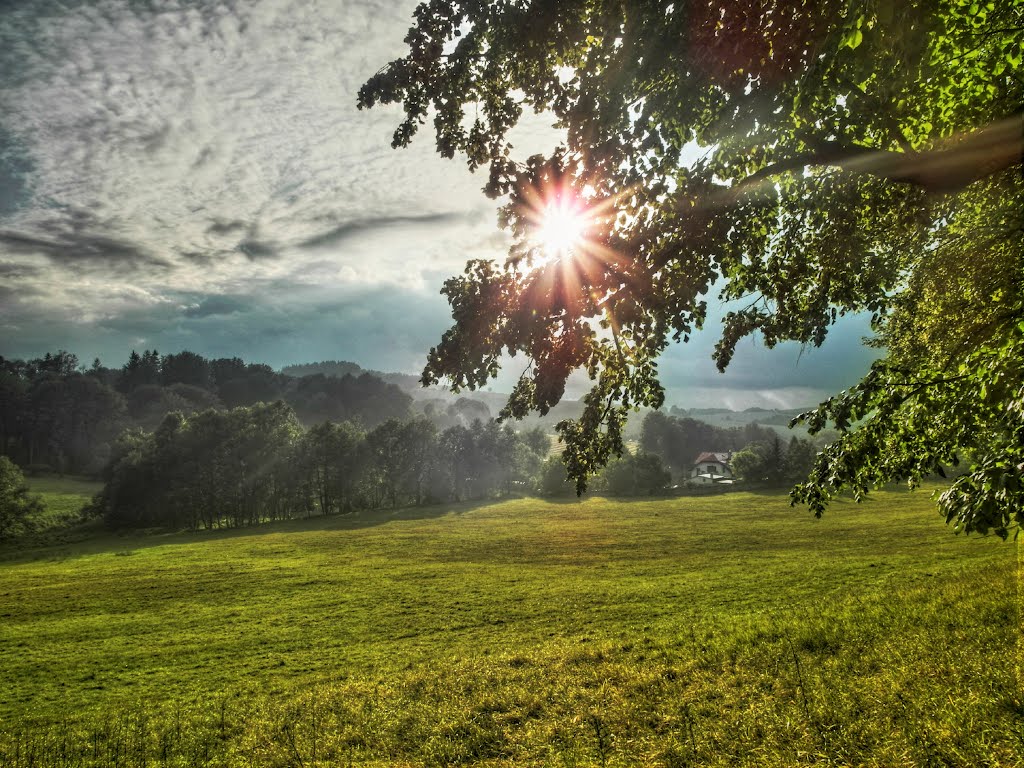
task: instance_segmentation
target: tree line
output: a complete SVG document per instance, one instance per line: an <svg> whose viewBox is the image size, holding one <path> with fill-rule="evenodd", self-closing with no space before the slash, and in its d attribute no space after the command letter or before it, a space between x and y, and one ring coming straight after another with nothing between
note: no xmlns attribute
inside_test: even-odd
<svg viewBox="0 0 1024 768"><path fill-rule="evenodd" d="M132 354L120 369L80 365L73 354L62 351L29 361L0 359L0 455L29 469L99 474L107 483L90 510L115 527L211 528L253 525L265 521L384 508L497 498L518 492L554 496L575 494L561 457L552 455L551 437L541 429L515 431L494 421L485 403L464 397L446 405L426 401L418 413L406 392L369 374L352 375L338 362L333 369L296 378L235 358L209 360L192 352L165 355L149 350ZM769 485L798 480L815 451L807 441L794 440L783 446L774 430L754 424L727 429L654 411L644 418L637 451L626 450L598 474L591 490L618 497L664 493L676 477L684 480L700 451L735 451L734 467L743 480Z"/></svg>
<svg viewBox="0 0 1024 768"><path fill-rule="evenodd" d="M457 424L441 430L428 418L390 419L368 431L350 422L324 422L304 430L293 408L281 401L225 410L209 410L189 415L176 412L167 415L155 431L127 430L118 438L103 475L106 484L89 509L112 527L191 529L237 528L277 520L334 515L360 511L500 498L516 494L537 493L544 496L575 495L560 456L551 456L551 437L539 428L518 432L493 420L475 420L468 426ZM607 466L593 489L618 497L664 493L672 477L657 455L628 451Z"/></svg>
<svg viewBox="0 0 1024 768"><path fill-rule="evenodd" d="M63 350L30 360L0 358L0 454L31 470L95 474L108 462L114 440L124 429L137 428L154 431L168 413L194 414L211 409L228 409L281 400L289 404L302 424L310 425L325 421L349 421L371 430L390 418L406 418L412 413L412 400L402 389L371 374L328 376L321 373L296 378L276 372L267 365L247 363L238 358L207 359L191 351L162 355L156 350L134 351L120 368L106 368L96 358L90 368L79 364L77 356Z"/></svg>
<svg viewBox="0 0 1024 768"><path fill-rule="evenodd" d="M353 511L495 498L517 492L533 491L532 483L549 450L549 436L539 431L519 433L491 421L439 430L426 418L390 419L367 431L350 422L324 422L304 431L294 410L282 401L218 411L212 409L189 415L176 412L167 415L155 431L130 430L119 436L104 474L106 485L93 503L93 512L102 515L112 527L211 528L250 526L267 521L347 513Z"/></svg>
<svg viewBox="0 0 1024 768"><path fill-rule="evenodd" d="M793 436L785 442L776 430L754 423L732 428L722 428L688 417L667 414L661 411L652 411L647 413L642 424L639 445L643 452L657 456L681 479L688 477L698 455L705 451L733 453L730 461L736 478L746 483L757 485L776 486L791 485L805 480L817 454L817 445L809 440Z"/></svg>

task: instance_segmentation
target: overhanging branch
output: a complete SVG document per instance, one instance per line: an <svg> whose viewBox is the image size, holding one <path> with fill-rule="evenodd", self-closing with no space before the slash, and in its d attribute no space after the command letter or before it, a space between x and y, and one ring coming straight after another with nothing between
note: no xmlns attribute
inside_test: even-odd
<svg viewBox="0 0 1024 768"><path fill-rule="evenodd" d="M807 139L808 150L765 167L748 176L730 190L736 195L746 193L771 177L813 166L829 166L872 175L920 187L933 194L956 192L979 180L1021 163L1024 158L1024 114L1019 113L988 126L958 137L945 147L921 152L899 152L828 140Z"/></svg>

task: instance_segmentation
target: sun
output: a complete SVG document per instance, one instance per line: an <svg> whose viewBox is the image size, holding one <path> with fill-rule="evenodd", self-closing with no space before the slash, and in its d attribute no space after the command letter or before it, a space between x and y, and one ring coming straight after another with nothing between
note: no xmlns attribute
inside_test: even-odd
<svg viewBox="0 0 1024 768"><path fill-rule="evenodd" d="M589 223L586 209L574 200L561 196L547 203L540 213L535 238L546 260L554 260L568 256L583 243L586 237Z"/></svg>

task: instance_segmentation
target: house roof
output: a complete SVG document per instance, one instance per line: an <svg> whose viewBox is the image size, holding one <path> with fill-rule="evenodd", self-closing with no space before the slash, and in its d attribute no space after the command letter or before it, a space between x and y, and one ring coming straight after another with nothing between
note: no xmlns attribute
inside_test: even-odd
<svg viewBox="0 0 1024 768"><path fill-rule="evenodd" d="M709 462L716 462L727 466L731 457L731 452L701 452L695 460L694 465Z"/></svg>

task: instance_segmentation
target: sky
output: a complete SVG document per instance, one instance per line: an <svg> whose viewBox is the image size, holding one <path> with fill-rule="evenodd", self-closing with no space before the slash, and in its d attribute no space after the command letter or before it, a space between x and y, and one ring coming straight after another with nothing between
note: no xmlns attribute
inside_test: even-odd
<svg viewBox="0 0 1024 768"><path fill-rule="evenodd" d="M357 89L375 71L404 52L402 40L411 23L415 0L168 0L0 0L0 355L27 358L60 348L119 367L132 349L191 350L210 357L233 356L277 366L321 360L349 360L371 369L417 373L451 320L440 284L472 258L503 259L508 240L497 225L496 204L480 192L486 178L468 173L461 161L438 158L428 129L408 149L392 150L389 141L400 116L396 108L355 109ZM869 329L864 318L849 318L837 327L821 350L788 344L769 351L752 339L742 344L727 374L718 374L711 360L717 322L687 345L672 346L660 364L669 402L685 407L806 406L859 380L874 354L859 343ZM521 157L552 148L558 137L541 115L519 128L512 138ZM513 373L492 387L504 392Z"/></svg>

